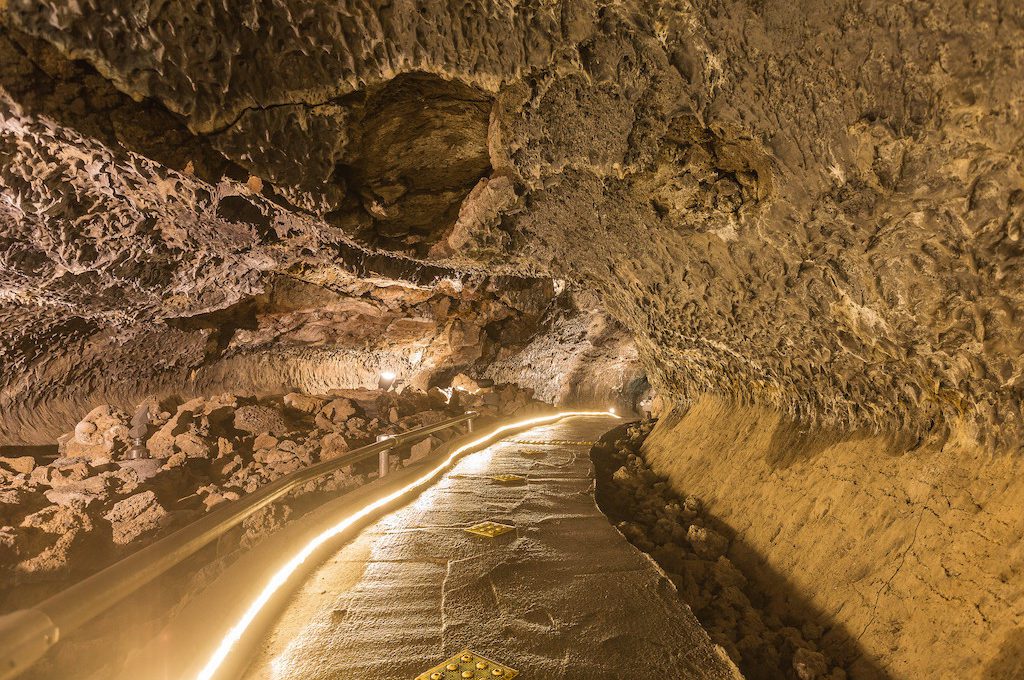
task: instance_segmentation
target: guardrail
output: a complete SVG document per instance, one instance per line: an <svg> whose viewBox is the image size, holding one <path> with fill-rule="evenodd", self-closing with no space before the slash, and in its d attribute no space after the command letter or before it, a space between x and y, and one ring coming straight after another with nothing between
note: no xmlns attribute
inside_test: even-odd
<svg viewBox="0 0 1024 680"><path fill-rule="evenodd" d="M316 464L289 474L232 503L211 512L198 520L28 609L0 616L0 680L14 677L38 661L65 634L74 630L225 534L247 518L302 484L345 467L379 456L379 469L382 476L387 474L387 455L390 450L421 439L428 435L465 423L472 432L472 421L480 414L468 411L464 415L381 439L375 443L354 450L341 457Z"/></svg>

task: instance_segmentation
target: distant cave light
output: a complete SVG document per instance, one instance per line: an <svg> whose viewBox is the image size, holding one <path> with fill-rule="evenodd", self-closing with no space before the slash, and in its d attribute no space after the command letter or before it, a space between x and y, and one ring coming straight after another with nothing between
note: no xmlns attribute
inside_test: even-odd
<svg viewBox="0 0 1024 680"><path fill-rule="evenodd" d="M397 379L397 375L394 371L384 370L379 374L378 386L380 390L389 391L394 386Z"/></svg>

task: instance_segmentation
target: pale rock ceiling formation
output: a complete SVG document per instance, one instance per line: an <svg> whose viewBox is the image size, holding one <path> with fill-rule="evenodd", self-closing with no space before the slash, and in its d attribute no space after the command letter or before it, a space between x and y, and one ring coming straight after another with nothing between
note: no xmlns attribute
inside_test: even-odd
<svg viewBox="0 0 1024 680"><path fill-rule="evenodd" d="M100 329L208 313L264 291L266 274L298 267L329 267L371 251L430 261L455 270L565 278L594 288L635 338L656 387L678 401L709 391L838 424L921 430L956 421L974 426L977 437L1015 446L1021 435L1020 235L1023 217L1021 4L1010 2L832 3L700 2L278 2L204 5L182 2L41 3L9 0L3 10L2 277L4 371L8 384L49 349Z"/></svg>

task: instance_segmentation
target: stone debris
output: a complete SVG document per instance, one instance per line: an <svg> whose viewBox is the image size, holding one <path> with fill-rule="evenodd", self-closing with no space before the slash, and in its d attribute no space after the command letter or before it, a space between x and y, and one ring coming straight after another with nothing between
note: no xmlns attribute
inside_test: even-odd
<svg viewBox="0 0 1024 680"><path fill-rule="evenodd" d="M73 433L66 435L59 440L59 447L62 454L71 458L80 457L95 460L109 460L128 446L130 421L126 414L108 405L104 405L96 408L77 424Z"/></svg>
<svg viewBox="0 0 1024 680"><path fill-rule="evenodd" d="M107 404L95 408L58 442L56 459L48 461L26 456L0 456L0 573L8 574L0 593L20 583L50 581L57 587L70 576L96 569L220 506L299 469L344 455L347 451L373 442L380 434L394 434L428 425L473 409L486 416L513 415L532 403L532 391L509 386L479 388L473 394L456 389L450 399L445 392L338 390L320 396L292 392L280 397L259 398L230 393L182 400L148 398L133 411L134 417ZM355 468L348 468L310 483L302 493L345 491L377 475L375 460ZM455 434L444 430L391 457L392 469L427 456ZM287 518L289 510L275 510L250 523L244 543L273 529ZM129 449L141 443L149 458L129 457Z"/></svg>
<svg viewBox="0 0 1024 680"><path fill-rule="evenodd" d="M258 404L249 404L238 407L234 415L234 426L237 430L251 434L266 433L273 435L282 434L288 432L290 428L283 415L281 410Z"/></svg>
<svg viewBox="0 0 1024 680"><path fill-rule="evenodd" d="M112 526L114 543L120 545L129 543L144 535L157 531L169 522L169 514L159 503L154 492L150 490L129 497L114 504L111 510L103 516Z"/></svg>
<svg viewBox="0 0 1024 680"><path fill-rule="evenodd" d="M352 400L343 398L336 398L324 404L317 412L315 418L315 422L318 427L325 430L333 430L344 429L349 419L357 413L357 407Z"/></svg>
<svg viewBox="0 0 1024 680"><path fill-rule="evenodd" d="M427 438L410 446L410 453L409 460L414 461L426 457L434 448L437 441L434 437L427 437Z"/></svg>
<svg viewBox="0 0 1024 680"><path fill-rule="evenodd" d="M35 466L34 458L30 456L21 456L12 458L8 457L0 457L0 474L4 473L23 474L30 474L33 470Z"/></svg>
<svg viewBox="0 0 1024 680"><path fill-rule="evenodd" d="M634 546L651 556L662 567L713 640L724 648L748 680L846 680L846 669L829 659L818 646L825 632L816 623L788 620L770 594L761 590L728 558L731 541L726 530L705 514L700 498L680 495L649 467L641 453L641 445L657 421L651 420L618 428L604 436L591 452L597 475L597 500L603 511L615 522L618 529Z"/></svg>
<svg viewBox="0 0 1024 680"><path fill-rule="evenodd" d="M308 414L313 414L318 412L327 401L322 398L305 395L300 393L292 392L284 396L283 401L285 405L292 409Z"/></svg>

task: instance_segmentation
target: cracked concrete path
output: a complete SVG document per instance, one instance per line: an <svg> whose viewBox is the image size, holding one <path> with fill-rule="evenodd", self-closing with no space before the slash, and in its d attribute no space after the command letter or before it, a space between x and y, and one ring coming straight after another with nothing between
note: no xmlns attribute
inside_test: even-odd
<svg viewBox="0 0 1024 680"><path fill-rule="evenodd" d="M464 458L437 484L412 503L374 523L312 573L281 615L246 674L248 680L355 680L411 678L467 647L519 670L522 678L576 680L628 677L719 679L738 677L731 664L716 647L652 562L627 543L595 505L588 445L562 443L545 445L517 443L524 441L593 442L612 425L608 418L573 418L522 433ZM493 539L471 535L463 529L486 519L515 526L515 530ZM526 482L506 487L490 478L502 474L521 475Z"/></svg>

